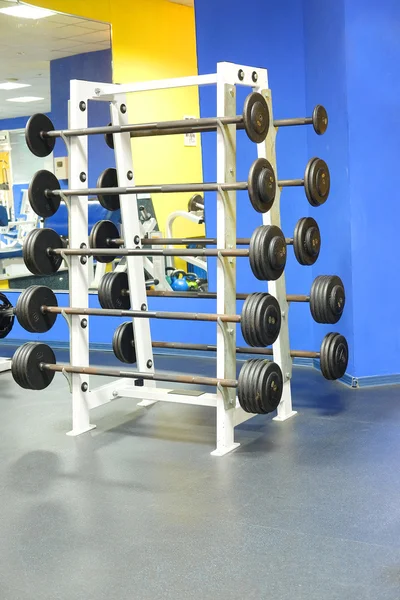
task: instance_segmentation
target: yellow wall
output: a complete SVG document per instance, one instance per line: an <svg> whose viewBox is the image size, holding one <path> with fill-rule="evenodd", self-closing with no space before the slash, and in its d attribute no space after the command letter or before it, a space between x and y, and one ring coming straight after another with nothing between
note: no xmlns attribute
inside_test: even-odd
<svg viewBox="0 0 400 600"><path fill-rule="evenodd" d="M192 75L197 73L197 66L194 9L163 0L31 0L32 4L62 12L110 22L112 29L113 78L118 83ZM202 181L201 149L199 135L197 147L184 147L183 135L136 139L132 141L133 148L135 183L147 184ZM128 109L132 121L140 122L170 119L181 119L185 116L199 116L199 101L197 88L184 88L180 89L141 93L129 96ZM189 194L152 196L160 228L163 231L166 217L171 212L178 209L187 209ZM178 220L174 229L174 236L204 235L204 226L195 225L188 221Z"/></svg>

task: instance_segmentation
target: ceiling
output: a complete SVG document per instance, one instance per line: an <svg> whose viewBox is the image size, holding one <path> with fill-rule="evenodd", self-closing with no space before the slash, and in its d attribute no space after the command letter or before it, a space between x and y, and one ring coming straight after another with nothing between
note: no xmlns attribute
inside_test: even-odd
<svg viewBox="0 0 400 600"><path fill-rule="evenodd" d="M68 56L110 48L110 28L109 24L58 14L38 20L22 19L0 13L0 83L10 79L16 79L21 83L31 84L31 87L9 90L0 90L0 119L29 115L38 112L47 112L51 109L50 90L50 61ZM31 103L20 103L8 102L6 98L13 98L27 95L45 98ZM10 7L11 3L4 0L0 0L0 8Z"/></svg>

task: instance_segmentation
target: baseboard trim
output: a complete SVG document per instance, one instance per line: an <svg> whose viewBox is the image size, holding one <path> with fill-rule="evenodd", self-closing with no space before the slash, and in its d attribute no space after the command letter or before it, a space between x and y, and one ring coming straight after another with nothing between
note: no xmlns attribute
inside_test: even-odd
<svg viewBox="0 0 400 600"><path fill-rule="evenodd" d="M339 381L349 387L354 389L380 386L395 385L400 385L400 374L392 374L369 376L359 377L355 377L348 373L346 373ZM154 351L154 355L167 355L171 356L175 355L180 356L184 352L185 356L191 356L204 359L205 358L215 359L216 352L172 349L168 348L162 349L157 347ZM294 366L312 367L320 371L320 362L318 359L302 358L295 358L293 362ZM112 344L106 343L91 343L88 349L92 352L112 352ZM32 339L23 339L17 340L8 338L1 340L1 345L6 346L19 346L27 342L32 341ZM46 341L47 344L56 350L67 350L69 347L69 342L55 341ZM240 354L237 360L244 361L253 358L258 358L261 356L250 352L247 354Z"/></svg>

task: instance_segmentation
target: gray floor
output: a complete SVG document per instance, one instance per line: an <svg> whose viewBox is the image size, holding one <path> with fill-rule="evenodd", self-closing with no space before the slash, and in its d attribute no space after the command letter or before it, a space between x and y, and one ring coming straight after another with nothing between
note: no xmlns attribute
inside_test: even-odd
<svg viewBox="0 0 400 600"><path fill-rule="evenodd" d="M215 436L213 409L159 403L149 409L136 409L129 400L120 400L92 412L97 429L76 439L64 436L70 425L70 399L65 379L58 375L50 388L42 393L22 391L13 382L9 373L1 375L0 500L0 600L188 600L193 599L248 600L400 600L400 387L391 387L352 391L337 383L326 383L316 371L298 368L294 376L294 396L299 415L285 423L272 422L268 417L257 417L237 429L238 450L222 459L210 456ZM213 374L212 360L161 358L157 367Z"/></svg>

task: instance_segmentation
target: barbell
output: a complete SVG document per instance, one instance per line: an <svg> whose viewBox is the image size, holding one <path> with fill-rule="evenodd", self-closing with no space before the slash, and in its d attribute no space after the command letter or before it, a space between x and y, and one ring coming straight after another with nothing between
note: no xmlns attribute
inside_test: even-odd
<svg viewBox="0 0 400 600"><path fill-rule="evenodd" d="M273 120L274 127L298 126L303 125L313 125L314 131L319 135L325 134L328 124L328 117L326 109L321 105L316 105L314 109L311 117L304 117ZM203 133L216 130L216 127L212 125L197 127L193 128L186 120L187 127L158 130L156 134L150 128L148 132L131 132L131 138L139 137L137 135L145 136L150 135L164 135L188 133ZM110 148L114 148L113 136L111 132L104 135L106 142ZM237 130L244 129L244 125L239 123L237 126ZM189 123L193 123L191 119Z"/></svg>
<svg viewBox="0 0 400 600"><path fill-rule="evenodd" d="M293 358L304 358L319 359L321 372L324 377L329 380L334 380L343 377L346 371L348 362L348 346L345 337L338 333L329 333L323 338L319 352L299 350L291 350L289 355ZM118 326L113 335L113 351L118 360L125 363L133 364L137 362L133 323L129 321ZM170 342L161 342L155 341L151 343L153 348L198 351L216 351L218 346L212 345ZM250 351L253 354L266 355L270 356L273 355L273 349L256 348ZM236 354L249 354L249 347L236 347Z"/></svg>
<svg viewBox="0 0 400 600"><path fill-rule="evenodd" d="M25 238L23 249L24 262L29 271L36 275L52 274L57 272L61 266L64 256L80 256L82 264L86 262L88 256L93 256L100 262L111 262L118 256L146 256L150 255L181 256L248 257L253 274L260 280L277 280L282 274L286 264L286 240L281 230L276 226L270 226L261 226L255 230L250 241L249 249L204 249L188 248L180 249L176 248L162 249L134 248L87 248L84 243L77 249L66 248L61 238L54 230L45 228L32 230ZM110 227L102 227L102 233L106 234L106 229L113 232L111 237L115 237L115 231ZM110 239L110 235L106 235L105 239Z"/></svg>
<svg viewBox="0 0 400 600"><path fill-rule="evenodd" d="M59 314L66 315L123 317L154 319L231 323L240 323L243 336L248 346L261 347L273 344L278 337L281 325L281 313L279 304L273 296L267 293L256 293L249 295L243 305L241 315L232 315L209 313L177 312L165 311L148 311L146 303L142 305L140 310L100 308L93 308L59 307L56 296L50 288L40 285L35 285L27 288L20 294L14 312L21 326L27 331L34 333L43 333L51 330ZM88 321L84 320L82 326L86 326Z"/></svg>
<svg viewBox="0 0 400 600"><path fill-rule="evenodd" d="M57 364L54 352L47 344L36 342L28 342L18 348L13 357L11 371L14 379L18 385L25 389L36 390L43 390L50 385L56 372L126 378L132 378L136 380L135 384L140 385L145 380L174 382L174 383L237 388L237 394L240 406L247 412L257 414L265 414L275 411L281 399L283 387L283 379L280 367L275 363L268 360L252 359L245 362L239 373L238 379L225 379L192 375L185 375L166 372L156 373L146 373L130 370L124 371L114 368L77 366L69 364Z"/></svg>
<svg viewBox="0 0 400 600"><path fill-rule="evenodd" d="M106 168L99 177L95 188L77 189L62 189L59 180L51 171L41 170L35 173L28 188L28 196L32 209L43 218L49 218L57 212L62 199L77 196L96 196L103 207L108 210L113 211L120 209L120 195L128 195L166 193L221 191L233 191L247 190L252 206L257 212L264 213L268 212L274 203L277 186L281 187L304 186L307 198L312 206L318 206L324 203L328 198L330 187L330 178L328 166L321 158L311 158L306 167L303 179L293 179L276 181L274 171L271 164L265 158L258 158L253 163L250 169L247 181L227 183L188 183L132 186L119 187L116 168Z"/></svg>
<svg viewBox="0 0 400 600"><path fill-rule="evenodd" d="M311 287L310 295L286 295L287 302L309 302L310 310L313 320L318 323L335 324L340 320L345 306L345 292L343 282L337 275L322 275L316 277ZM122 309L127 310L131 307L127 272L114 271L105 274L100 281L98 289L98 297L100 305L106 309ZM181 292L148 291L147 296L196 298L207 299L217 299L216 293L210 292L199 293L193 292ZM235 297L239 300L245 300L252 294L243 294L237 293Z"/></svg>
<svg viewBox="0 0 400 600"><path fill-rule="evenodd" d="M281 253L283 242L283 232L274 242L277 230L272 238L266 234L271 231L271 226L261 226L256 229L251 238L241 238L237 241L237 245L249 245L249 255L252 269L256 277L263 280L266 274L280 277L282 264L275 257L277 250L274 245L278 245ZM320 253L321 239L319 228L315 220L309 217L300 219L296 225L293 238L285 238L285 245L293 245L296 258L300 264L309 266L315 263ZM120 236L118 228L111 220L101 220L94 225L90 233L89 244L91 249L114 248L118 251L119 247L125 243ZM198 240L189 242L183 238L179 239L174 238L170 239L145 238L145 242L142 251L142 255L149 256L169 256L173 255L188 256L193 256L192 249L188 248L182 255L182 250L177 250L173 248L153 249L145 249L149 245L173 245L198 244ZM268 271L257 269L254 257L260 253L269 264ZM197 250L201 253L197 256L218 256L219 250ZM217 245L217 238L205 238L204 242L200 237L200 245ZM99 262L114 262L115 256L104 256L95 256ZM140 238L136 237L134 241L139 244ZM265 243L269 243L269 250L265 248Z"/></svg>
<svg viewBox="0 0 400 600"><path fill-rule="evenodd" d="M111 135L125 133L130 133L137 137L152 136L182 133L193 133L201 131L203 127L208 127L207 131L215 131L219 125L232 125L243 127L251 141L258 143L264 142L268 132L270 121L268 106L264 97L256 92L251 92L245 100L242 114L230 117L218 117L180 120L122 125L111 125L76 129L56 130L50 118L43 114L35 114L28 120L25 130L25 136L26 142L31 152L38 157L48 156L53 150L57 138L63 138L102 134ZM126 107L123 103L119 109L126 113ZM83 109L86 110L86 103Z"/></svg>

